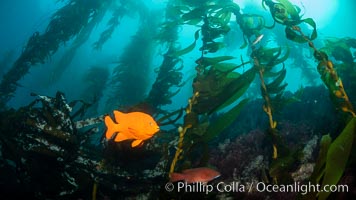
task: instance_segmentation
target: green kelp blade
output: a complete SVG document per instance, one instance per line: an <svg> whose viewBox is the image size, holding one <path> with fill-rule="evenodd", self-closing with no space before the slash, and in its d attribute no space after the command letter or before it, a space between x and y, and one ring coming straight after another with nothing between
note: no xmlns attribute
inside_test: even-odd
<svg viewBox="0 0 356 200"><path fill-rule="evenodd" d="M304 43L309 41L306 39L301 35L296 32L292 29L292 26L286 26L285 31L287 39L292 40L295 42L300 43ZM313 30L311 36L307 38L310 40L314 40L317 37L316 24L312 18L309 18L299 21L302 22L306 23L311 26L312 26Z"/></svg>
<svg viewBox="0 0 356 200"><path fill-rule="evenodd" d="M218 17L216 18L220 19L220 23L223 24L228 24L230 22L231 16L231 11L230 11L226 9L221 9L221 10L217 12L214 16L214 17Z"/></svg>
<svg viewBox="0 0 356 200"><path fill-rule="evenodd" d="M205 8L199 7L197 8L196 8L192 10L191 11L186 13L181 16L182 20L186 22L187 21L194 19L200 18L201 19L205 16L206 12Z"/></svg>
<svg viewBox="0 0 356 200"><path fill-rule="evenodd" d="M236 57L230 56L219 56L217 57L206 57L200 58L195 62L197 62L204 66L209 66L214 65L220 62L233 59Z"/></svg>
<svg viewBox="0 0 356 200"><path fill-rule="evenodd" d="M308 24L312 27L313 27L313 31L310 37L310 40L314 40L317 36L316 25L315 21L311 18L309 18L302 20L302 21Z"/></svg>
<svg viewBox="0 0 356 200"><path fill-rule="evenodd" d="M304 43L308 41L305 38L298 34L293 30L292 29L292 28L288 26L285 28L286 38L288 39L298 43Z"/></svg>
<svg viewBox="0 0 356 200"><path fill-rule="evenodd" d="M239 66L238 66L234 63L218 63L214 65L213 64L214 69L215 69L221 72L229 72L234 70L242 66L243 65Z"/></svg>
<svg viewBox="0 0 356 200"><path fill-rule="evenodd" d="M313 183L319 183L319 182L321 178L324 174L325 164L328 150L332 141L332 139L329 134L322 136L320 143L320 148L318 157L316 161L316 165L315 166L312 174L310 178Z"/></svg>
<svg viewBox="0 0 356 200"><path fill-rule="evenodd" d="M289 58L290 49L288 45L285 52L285 54L281 57L280 57L275 60L274 60L272 64L275 65L279 64L283 62Z"/></svg>
<svg viewBox="0 0 356 200"><path fill-rule="evenodd" d="M171 54L169 55L173 57L178 57L188 53L194 49L196 45L196 42L199 37L199 31L201 30L197 30L195 33L195 40L192 44L185 48L175 52Z"/></svg>
<svg viewBox="0 0 356 200"><path fill-rule="evenodd" d="M283 4L286 9L292 20L296 21L300 20L299 12L298 11L294 5L287 0L278 0L279 2Z"/></svg>
<svg viewBox="0 0 356 200"><path fill-rule="evenodd" d="M218 51L220 49L226 46L225 45L223 42L212 42L207 44L204 47L204 50L208 51L210 53L214 53ZM198 49L201 51L202 49L203 51L203 48Z"/></svg>
<svg viewBox="0 0 356 200"><path fill-rule="evenodd" d="M262 47L258 49L257 56L258 57L260 62L271 62L279 57L282 52L282 51L281 47L270 48L266 48Z"/></svg>
<svg viewBox="0 0 356 200"><path fill-rule="evenodd" d="M356 132L356 118L352 118L346 126L342 132L331 144L327 153L325 170L325 174L323 178L322 186L329 185L336 185L339 181L343 174L350 154L354 140L354 136ZM326 200L330 194L330 192L320 192L318 195L320 200Z"/></svg>
<svg viewBox="0 0 356 200"><path fill-rule="evenodd" d="M208 142L212 139L219 134L233 122L235 121L241 110L245 105L248 101L248 99L245 99L240 102L233 108L227 112L222 115L224 116L220 116L218 120L208 126L207 131L204 135L203 141Z"/></svg>
<svg viewBox="0 0 356 200"><path fill-rule="evenodd" d="M283 90L289 85L286 83L283 84L276 87L273 87L267 88L267 90L270 95L273 94L278 94L283 92Z"/></svg>
<svg viewBox="0 0 356 200"><path fill-rule="evenodd" d="M212 110L210 113L212 113L218 110L220 110L230 105L242 96L246 91L247 90L254 79L256 74L255 68L251 68L246 72L242 74L237 73L233 73L233 72L228 74L226 79L229 79L228 84L225 85L223 90L219 97L221 104Z"/></svg>
<svg viewBox="0 0 356 200"><path fill-rule="evenodd" d="M271 92L269 91L275 89L273 88L278 88L284 80L286 75L286 70L287 69L283 68L278 75L278 77L276 78L270 83L266 85L268 93L269 92Z"/></svg>
<svg viewBox="0 0 356 200"><path fill-rule="evenodd" d="M230 97L226 99L227 100L211 112L214 112L220 110L230 105L242 96L246 91L247 90L254 79L256 74L254 69L253 68L243 74L236 76L235 80L231 81L225 88L226 88L223 92L223 94L230 95ZM230 77L234 73L229 73Z"/></svg>

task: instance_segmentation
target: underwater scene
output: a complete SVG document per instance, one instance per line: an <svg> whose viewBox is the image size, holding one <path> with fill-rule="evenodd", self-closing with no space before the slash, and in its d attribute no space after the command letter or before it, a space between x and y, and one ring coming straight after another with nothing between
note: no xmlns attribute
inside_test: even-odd
<svg viewBox="0 0 356 200"><path fill-rule="evenodd" d="M351 0L88 0L1 0L0 8L0 199L80 200L155 199L210 199L277 200L288 199L313 200L356 199L356 54L355 1Z"/></svg>

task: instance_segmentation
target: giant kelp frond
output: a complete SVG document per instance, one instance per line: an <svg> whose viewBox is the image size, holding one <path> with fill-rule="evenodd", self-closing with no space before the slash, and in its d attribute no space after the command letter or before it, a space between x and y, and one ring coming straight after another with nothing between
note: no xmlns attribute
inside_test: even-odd
<svg viewBox="0 0 356 200"><path fill-rule="evenodd" d="M352 53L351 49L355 49L356 47L356 39L352 38L331 38L325 40L325 45L322 49L321 47L320 50L331 56L335 58L335 60L341 61L347 64L352 65L354 59Z"/></svg>
<svg viewBox="0 0 356 200"><path fill-rule="evenodd" d="M81 96L81 98L84 102L89 103L92 105L90 109L91 113L89 114L97 115L97 110L99 103L100 100L103 96L103 92L105 89L107 85L107 81L109 78L109 71L106 67L92 66L86 73L83 78L83 82L85 82L86 87Z"/></svg>
<svg viewBox="0 0 356 200"><path fill-rule="evenodd" d="M342 80L344 88L356 88L356 74L354 68L355 64L354 60L355 58L352 52L356 49L356 39L352 38L330 38L325 41L325 46L319 50L325 53L329 56L331 61L334 59L338 62L333 62L333 67L339 76L342 77ZM356 96L355 90L349 90L348 92L349 98L355 100Z"/></svg>
<svg viewBox="0 0 356 200"><path fill-rule="evenodd" d="M286 146L278 132L277 125L277 121L274 120L274 114L281 109L287 100L283 96L284 90L287 84L282 84L286 75L284 64L281 70L277 71L275 66L285 61L288 58L289 48L283 56L281 48L265 48L261 47L257 49L253 47L252 57L254 62L254 67L258 72L260 81L261 95L264 101L263 106L263 111L267 114L269 122L269 127L266 133L271 138L273 151L272 158L274 159L270 167L270 174L273 178L275 183L276 181L286 177L286 170L293 162L293 157ZM272 79L272 81L267 81L264 73L268 73L268 79Z"/></svg>
<svg viewBox="0 0 356 200"><path fill-rule="evenodd" d="M328 171L323 178L323 185L330 184L336 184L340 179L346 166L352 145L354 132L354 119L356 115L352 104L344 88L343 82L336 71L334 64L329 58L329 53L334 54L335 59L339 59L352 65L353 65L353 59L347 44L354 45L354 40L342 41L337 45L332 44L332 42L327 42L327 46L323 49L317 49L312 41L317 37L316 25L313 19L309 18L301 20L300 9L292 4L287 0L277 0L277 3L270 0L263 0L263 4L268 6L275 22L285 25L286 38L298 43L308 43L309 47L314 51L314 57L318 63L317 69L324 83L329 90L331 98L338 109L351 115L352 119L341 134L337 138L329 148L326 160L325 157L325 149L323 149L322 157L318 162L325 162L325 170ZM324 163L318 163L317 168L312 177L315 183L320 181L321 176L323 175L324 171L321 171L321 167ZM306 35L299 24L304 22L313 28L313 30L310 36ZM319 193L319 199L326 199L330 193L324 192ZM308 197L308 199L317 197L313 194ZM324 148L330 145L324 145ZM343 148L340 150L340 145Z"/></svg>
<svg viewBox="0 0 356 200"><path fill-rule="evenodd" d="M301 43L305 43L309 41L309 40L313 40L317 37L316 24L312 18L301 19L301 16L302 17L300 13L301 9L298 6L294 5L287 0L276 0L276 2L275 2L271 0L263 0L263 5L264 5L268 6L271 14L275 22L285 25L285 29L286 37L291 40L295 42ZM295 26L300 25L298 24L305 23L313 28L313 30L310 36L306 39L304 35L299 34L299 30L295 30Z"/></svg>
<svg viewBox="0 0 356 200"><path fill-rule="evenodd" d="M261 47L253 52L252 56L255 58L255 65L262 75L263 80L264 84L261 89L262 93L262 96L269 96L268 98L270 102L273 110L278 110L273 108L272 103L276 106L278 105L276 102L280 103L281 97L288 83L283 83L286 76L286 72L287 72L283 63L288 57L289 53L289 48L286 49L284 55L282 55L282 48L265 48ZM275 66L282 63L283 67L278 71Z"/></svg>
<svg viewBox="0 0 356 200"><path fill-rule="evenodd" d="M337 138L333 142L329 135L323 136L320 145L319 155L312 175L310 178L311 184L320 184L322 188L327 185L337 185L339 181L343 174L348 162L349 158L352 153L352 148L355 148L354 139L356 131L356 118L352 118ZM305 197L303 196L299 199L313 199L317 198L321 200L326 200L331 193L326 191L320 191L318 194L317 191L309 191Z"/></svg>
<svg viewBox="0 0 356 200"><path fill-rule="evenodd" d="M36 32L30 37L22 53L9 71L5 74L0 86L0 105L5 104L9 101L12 95L15 91L17 82L24 76L27 74L31 66L39 63L43 63L52 55L57 51L61 43L63 43L69 40L79 33L88 23L100 5L99 1L92 1L88 2L84 0L74 0L69 2L55 13L54 13L48 26L43 34Z"/></svg>
<svg viewBox="0 0 356 200"><path fill-rule="evenodd" d="M159 107L167 104L171 104L172 102L171 98L179 92L182 85L181 83L183 76L181 70L184 68L183 61L179 56L183 53L179 53L177 46L178 35L179 21L179 17L171 12L174 6L174 1L169 1L165 10L165 19L155 38L159 44L167 44L167 51L163 56L163 60L161 64L156 72L158 73L155 81L145 101L158 111ZM173 92L172 89L176 89Z"/></svg>
<svg viewBox="0 0 356 200"><path fill-rule="evenodd" d="M106 41L109 40L112 34L115 30L120 24L121 19L125 16L128 11L124 6L118 6L113 10L111 19L108 21L107 26L108 26L107 29L102 32L99 39L93 45L95 50L101 50Z"/></svg>
<svg viewBox="0 0 356 200"><path fill-rule="evenodd" d="M62 76L64 72L70 65L72 61L76 54L78 48L80 48L89 38L94 28L100 23L104 16L107 10L107 7L102 6L93 14L91 20L87 23L76 37L72 44L71 45L62 56L59 61L55 64L53 69L51 73L48 78L49 78L49 84L52 84L58 81Z"/></svg>
<svg viewBox="0 0 356 200"><path fill-rule="evenodd" d="M234 13L236 17L236 22L239 26L243 33L243 36L244 44L241 45L240 48L244 48L247 47L248 43L251 44L251 37L253 36L257 37L261 35L261 30L266 27L264 18L262 16L254 14L243 14L238 10L237 9Z"/></svg>
<svg viewBox="0 0 356 200"><path fill-rule="evenodd" d="M253 80L255 76L255 70L251 69L241 75L237 75L235 72L231 72L223 76L214 68L212 68L205 74L198 75L193 82L193 92L199 92L199 96L197 98L197 105L194 106L194 111L200 114L207 113L209 114L227 106L242 96Z"/></svg>
<svg viewBox="0 0 356 200"><path fill-rule="evenodd" d="M9 50L3 53L5 54L1 55L0 56L0 80L1 80L3 75L8 68L10 67L11 63L11 61L12 63L15 56L15 51L13 50Z"/></svg>
<svg viewBox="0 0 356 200"><path fill-rule="evenodd" d="M178 5L170 9L175 11L180 17L179 24L193 25L202 27L198 30L194 34L195 40L192 44L176 53L178 57L179 56L187 53L193 50L199 37L199 32L201 32L203 45L199 50L203 53L215 53L220 49L224 47L224 43L216 40L226 34L230 29L228 24L231 18L231 14L236 11L240 7L238 5L230 1L223 1L218 4L213 3L205 4L201 4L198 6L189 6L189 4L182 5ZM172 24L171 22L166 25Z"/></svg>
<svg viewBox="0 0 356 200"><path fill-rule="evenodd" d="M155 108L157 108L160 106L172 103L171 99L176 93L180 91L179 87L180 87L183 76L181 70L183 66L181 59L171 56L171 52L175 52L175 47L171 46L170 48L164 56L163 61L159 69L157 77L150 91L146 100L149 103ZM175 87L177 91L171 91Z"/></svg>
<svg viewBox="0 0 356 200"><path fill-rule="evenodd" d="M139 29L136 34L132 37L131 41L125 49L123 53L120 57L118 65L114 69L110 84L112 88L107 101L108 110L112 110L120 106L131 106L140 102L146 97L149 86L151 60L153 55L153 47L154 41L152 40L155 36L157 23L156 22L157 19L152 15L147 21L141 24Z"/></svg>

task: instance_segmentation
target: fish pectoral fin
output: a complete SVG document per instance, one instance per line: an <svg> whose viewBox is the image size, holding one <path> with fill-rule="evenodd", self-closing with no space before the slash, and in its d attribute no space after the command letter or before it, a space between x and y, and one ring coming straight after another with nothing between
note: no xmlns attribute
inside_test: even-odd
<svg viewBox="0 0 356 200"><path fill-rule="evenodd" d="M135 147L141 144L143 144L143 140L134 140L131 144L132 147Z"/></svg>
<svg viewBox="0 0 356 200"><path fill-rule="evenodd" d="M128 139L132 139L128 137L123 133L118 133L120 134L117 134L114 141L116 142L120 142Z"/></svg>
<svg viewBox="0 0 356 200"><path fill-rule="evenodd" d="M139 132L135 129L130 127L128 127L128 131L132 134L136 136L139 135L137 133Z"/></svg>

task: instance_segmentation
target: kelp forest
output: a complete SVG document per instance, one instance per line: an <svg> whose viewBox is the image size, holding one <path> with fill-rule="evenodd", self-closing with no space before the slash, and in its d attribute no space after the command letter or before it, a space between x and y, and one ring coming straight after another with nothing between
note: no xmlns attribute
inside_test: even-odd
<svg viewBox="0 0 356 200"><path fill-rule="evenodd" d="M356 112L356 81L355 60L356 38L346 37L321 37L318 31L318 21L304 17L304 9L287 0L262 0L258 6L263 13L241 7L237 1L227 0L167 0L163 10L151 10L143 0L59 0L62 6L53 13L44 31L36 31L28 38L19 55L9 51L0 57L0 177L1 195L10 199L22 198L33 199L204 199L354 199L356 195L356 142ZM107 51L107 43L114 38L118 30L125 31L122 23L125 18L134 18L139 25L123 49L108 49L117 58L109 64L93 65L81 71L83 88L76 91L78 98L69 100L65 92L46 93L28 92L27 97L34 99L29 104L15 108L10 103L19 89L26 86L20 82L31 75L30 70L47 66L46 85L54 85L68 73L78 52L92 38L98 26L104 24L105 29L99 33L96 42L89 44L92 51ZM142 112L151 115L160 127L159 132L136 147L131 146L132 140L116 141L106 139L104 117L113 115L114 109L125 113ZM213 185L215 189L208 192L204 189L197 192L178 190L180 183L169 181L172 173L200 167L207 167L218 171L221 175L202 186ZM309 184L322 186L347 185L347 191L260 191L258 182L267 185ZM289 80L287 75L297 69L310 84L305 86L301 80ZM300 82L300 88L292 92L287 89L289 81ZM216 186L224 182L224 192ZM56 62L51 61L56 56Z"/></svg>

